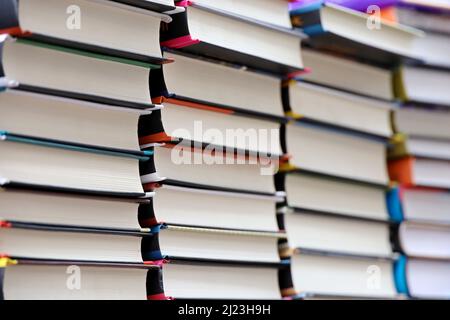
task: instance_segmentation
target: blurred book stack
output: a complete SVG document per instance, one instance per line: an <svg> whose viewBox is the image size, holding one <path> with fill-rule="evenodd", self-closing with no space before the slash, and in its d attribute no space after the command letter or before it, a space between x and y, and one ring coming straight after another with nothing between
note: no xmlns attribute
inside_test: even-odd
<svg viewBox="0 0 450 320"><path fill-rule="evenodd" d="M393 272L396 255L391 242L391 231L393 225L385 198L390 186L386 157L393 131L390 118L397 99L392 85L394 72L400 63L420 61L413 51L415 41L423 35L420 31L380 18L365 14L367 7L373 4L385 6L386 2L344 1L298 1L291 4L292 23L310 36L304 43L303 56L305 67L311 69L311 73L303 75L295 81L285 81L283 96L285 113L294 120L285 126L284 150L290 157L277 178L278 189L287 192L287 202L279 209L289 241L281 245L281 257L291 257L291 267L282 274L281 284L285 296L310 299L321 298L394 298L398 296Z"/></svg>
<svg viewBox="0 0 450 320"><path fill-rule="evenodd" d="M0 61L1 90L0 97L0 186L0 238L1 296L6 299L147 299L146 281L148 269L156 266L144 264L141 248L152 241L155 230L139 225L138 215L147 215L151 194L144 193L139 172L140 162L150 161L151 152L140 150L138 131L139 116L150 114L162 107L151 103L151 91L148 82L150 71L169 61L162 57L159 44L159 29L162 21L168 22L172 19L162 12L176 10L175 5L166 5L171 1L160 1L152 7L157 12L113 1L59 0L7 0L0 3L1 56Z"/></svg>
<svg viewBox="0 0 450 320"><path fill-rule="evenodd" d="M389 153L389 169L391 178L398 183L398 187L391 192L391 207L395 208L393 218L399 224L395 239L396 249L404 255L396 264L396 273L399 291L414 298L437 299L450 299L450 192L450 96L448 90L450 82L450 40L449 36L450 6L449 1L405 1L397 7L400 21L426 30L426 36L417 43L416 50L423 60L423 64L411 66L404 66L397 71L395 79L396 89L402 102L401 107L396 109L393 118L396 135L395 143Z"/></svg>
<svg viewBox="0 0 450 320"><path fill-rule="evenodd" d="M176 4L185 7L185 12L172 15L173 21L162 26L161 41L164 58L176 61L158 70L151 70L150 80L153 102L165 104L163 110L141 118L139 129L141 147L155 154L151 163L142 163L141 170L145 191L155 192L153 205L155 216L152 222L162 226L157 240L148 259L163 260L161 272L155 271L148 277L151 283L160 282L149 294L149 299L185 298L204 299L281 299L278 272L283 265L278 254L278 242L286 237L278 228L276 213L276 204L285 200L282 194L275 192L274 174L283 155L280 143L280 127L286 121L283 111L280 79L300 73L303 68L300 51L301 33L292 30L286 1L214 1L202 0L194 2L181 1Z"/></svg>
<svg viewBox="0 0 450 320"><path fill-rule="evenodd" d="M448 69L450 66L450 61L448 58L450 51L450 20L449 16L450 8L450 2L445 0L404 0L398 2L396 7L393 9L398 22L426 31L426 35L418 40L414 47L414 51L421 56L426 64Z"/></svg>

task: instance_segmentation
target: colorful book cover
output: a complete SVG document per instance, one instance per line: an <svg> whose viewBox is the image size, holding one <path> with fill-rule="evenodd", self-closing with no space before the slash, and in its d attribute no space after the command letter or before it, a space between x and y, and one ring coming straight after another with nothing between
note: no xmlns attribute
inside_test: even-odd
<svg viewBox="0 0 450 320"><path fill-rule="evenodd" d="M396 5L399 3L399 0L298 0L289 4L289 10L292 11L302 8L308 7L312 7L324 4L325 3L330 3L338 5L352 9L358 11L367 12L367 10L370 6L375 5L381 8L384 8Z"/></svg>
<svg viewBox="0 0 450 320"><path fill-rule="evenodd" d="M433 13L441 13L450 14L450 2L447 0L403 0L399 1L399 6L403 7L407 7L415 9L421 11Z"/></svg>

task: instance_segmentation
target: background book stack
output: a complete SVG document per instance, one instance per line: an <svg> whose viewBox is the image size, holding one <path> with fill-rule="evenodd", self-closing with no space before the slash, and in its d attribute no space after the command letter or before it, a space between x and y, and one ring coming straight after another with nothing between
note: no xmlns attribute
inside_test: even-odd
<svg viewBox="0 0 450 320"><path fill-rule="evenodd" d="M301 33L292 31L286 1L201 1L193 3L183 1L176 4L186 7L184 12L172 15L173 21L162 27L161 42L165 58L176 60L160 69L151 71L150 79L153 101L166 105L162 111L140 118L140 145L154 154L152 163L142 163L142 180L146 191L155 191L154 206L154 223L164 223L149 259L164 260L161 272L155 271L149 278L150 283L161 282L149 295L149 299L181 298L264 299L281 299L278 272L283 265L278 254L278 242L287 236L279 231L276 216L276 204L285 198L275 191L274 173L282 156L279 129L285 121L280 88L282 78L296 74L302 70L300 47Z"/></svg>
<svg viewBox="0 0 450 320"><path fill-rule="evenodd" d="M0 147L1 151L0 170L0 214L1 292L4 299L147 299L146 281L148 269L159 266L145 265L141 248L152 242L157 230L139 224L138 215L145 216L150 214L151 195L144 192L140 178L139 163L150 160L151 152L139 150L138 123L140 115L148 115L162 107L152 103L148 79L150 71L170 61L162 57L159 45L159 30L161 21L169 22L172 18L159 12L146 10L112 1L9 0L0 3L0 29L4 35L1 40ZM157 5L154 9L167 10L167 6Z"/></svg>
<svg viewBox="0 0 450 320"><path fill-rule="evenodd" d="M411 67L407 66L401 69L397 77L397 87L401 94L403 105L395 111L393 119L397 135L396 143L389 153L390 159L389 166L391 178L399 183L398 187L391 194L392 206L398 208L394 217L399 224L395 240L398 251L405 255L399 261L396 266L397 277L400 291L415 298L450 298L450 265L449 261L450 229L450 136L449 132L450 122L450 101L448 93L448 86L450 82L450 52L448 30L450 19L449 5L441 2L406 1L398 9L401 20L427 30L426 37L418 43L418 52L423 55L424 64Z"/></svg>
<svg viewBox="0 0 450 320"><path fill-rule="evenodd" d="M371 17L361 12L337 5L332 1L299 1L291 5L292 22L310 36L303 51L305 66L311 69L311 73L301 76L298 83L292 82L285 83L284 94L284 105L286 114L296 120L286 125L284 147L290 158L283 168L285 172L278 177L278 188L287 192L287 203L279 209L289 240L281 246L283 256L291 257L291 268L282 277L283 293L288 296L307 298L397 298L393 268L395 256L391 242L392 223L385 197L390 185L386 161L386 154L392 132L390 116L396 99L392 85L393 73L398 64L404 61L418 62L418 56L412 51L416 39L422 36L421 32L389 21L379 20L377 26L370 25ZM362 3L353 1L344 4L354 6Z"/></svg>
<svg viewBox="0 0 450 320"><path fill-rule="evenodd" d="M415 4L384 1L377 2L351 1L307 2L299 1L291 6L293 21L311 36L309 44L313 49L322 50L320 63L313 65L313 74L304 77L302 86L307 88L316 83L377 98L391 104L394 135L388 145L389 171L391 179L400 182L399 187L389 188L387 206L390 218L385 213L369 218L390 219L391 239L394 251L406 254L412 258L402 257L395 262L395 279L397 292L416 298L448 298L448 234L448 175L450 171L448 154L449 101L447 96L448 78L448 51L446 38L436 39L435 28L425 34L402 26L401 22L409 23L405 12L426 16L429 23L435 16L445 22L445 4L437 12L424 2ZM342 257L327 272L317 273L317 266L324 257L307 257L307 263L301 264L302 251L309 254L308 250L291 250L297 246L329 252L355 253L354 248L362 245L359 255L372 255L383 242L386 250L384 256L390 251L386 226L384 232L366 229L360 235L355 231L349 232L350 223L338 229L339 222L323 218L329 227L328 236L317 235L311 225L312 215L302 217L310 223L293 222L296 211L308 202L311 209L339 213L343 204L346 213L363 199L361 187L334 198L334 204L325 209L323 198L324 190L336 194L337 187L322 186L322 196L315 202L311 196L301 202L297 198L301 192L290 192L294 187L294 178L289 175L280 178L281 186L284 179L288 209L283 208L289 241L285 249L287 253L299 252L292 264L292 278L286 280L287 293L294 294L303 291L303 296L311 297L307 292L336 295L395 296L391 265L358 261L352 265ZM314 164L329 162L329 172L347 162L353 178L362 172L358 165L358 157L363 149L359 146L352 160L342 161L336 151L327 154ZM307 99L308 95L299 95L290 89L284 101L291 101L286 109L291 116L299 118L315 116L314 123L320 118L316 108L313 115L303 104L304 112L294 107ZM290 151L290 129L286 129L287 150L294 155L288 169L308 169L312 164L297 162L302 154ZM358 130L373 134L377 118L373 116L366 116L367 124L358 119ZM373 20L353 10L373 13L374 8L369 5L377 5L381 12L378 28L371 27ZM368 167L371 175L375 174L374 155L363 161ZM360 81L351 83L349 70L356 70L358 64ZM410 25L430 30L424 22L416 21ZM333 274L328 281L314 281L325 274ZM308 271L318 276L312 280L306 276L305 269L309 265ZM387 183L386 168L382 168L382 185ZM361 212L370 213L368 197ZM366 65L341 59L343 57L355 58ZM378 208L383 208L381 189L378 195ZM369 275L381 275L376 286ZM344 271L354 270L339 277L337 265ZM352 108L352 116L341 117L348 121L358 115ZM364 244L364 240L375 239L376 233L380 237L371 244ZM297 188L307 195L306 188L299 189L301 180L297 179ZM326 100L315 98L316 107ZM334 70L334 75L326 74L325 61L329 71ZM308 68L308 56L304 49L305 64ZM346 244L338 245L347 238L351 239ZM373 176L362 180L374 182ZM344 69L346 76L342 80L335 75L344 75ZM332 52L334 56L325 55L325 51ZM334 124L342 119L335 116ZM295 235L291 235L290 228L294 229ZM376 255L384 257L380 250ZM385 128L388 123L384 114ZM333 174L342 175L342 170ZM335 2L346 7L338 7Z"/></svg>
<svg viewBox="0 0 450 320"><path fill-rule="evenodd" d="M394 109L393 118L394 138L388 154L389 160L389 171L391 179L400 184L389 193L388 202L391 213L391 218L397 225L393 229L393 238L395 250L408 256L399 259L395 268L398 291L414 298L449 298L448 253L449 236L448 217L450 160L449 155L449 138L448 129L450 122L448 87L450 82L448 65L450 52L448 30L450 14L448 1L391 1L390 3L380 2L382 9L390 12L392 21L420 28L426 31L424 35L415 39L411 51L422 63L404 64L396 67L393 74L394 92L400 103L400 107ZM345 5L365 12L365 8L356 8L351 1L345 1Z"/></svg>

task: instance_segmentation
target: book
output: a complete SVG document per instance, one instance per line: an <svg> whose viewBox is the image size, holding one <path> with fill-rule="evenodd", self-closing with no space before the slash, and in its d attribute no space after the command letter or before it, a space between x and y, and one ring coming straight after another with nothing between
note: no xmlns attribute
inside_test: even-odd
<svg viewBox="0 0 450 320"><path fill-rule="evenodd" d="M141 243L145 237L151 234L148 232L143 233L135 232L109 232L101 230L95 230L75 228L61 228L41 227L33 224L25 223L19 223L11 221L3 221L0 230L0 252L13 259L29 259L43 261L68 261L76 263L77 261L91 262L143 264L141 248Z"/></svg>
<svg viewBox="0 0 450 320"><path fill-rule="evenodd" d="M397 222L408 221L415 221L420 223L439 224L447 225L450 224L450 219L448 212L450 205L450 193L444 189L416 187L399 186L392 197L395 198L391 200L397 203L399 210L394 218Z"/></svg>
<svg viewBox="0 0 450 320"><path fill-rule="evenodd" d="M450 96L446 85L450 80L450 74L444 70L420 66L403 66L397 70L394 80L394 89L398 98L405 102L429 105L439 105L448 107L450 104ZM431 91L433 94L429 95Z"/></svg>
<svg viewBox="0 0 450 320"><path fill-rule="evenodd" d="M403 185L408 186L419 186L437 188L450 188L450 161L446 160L440 160L429 158L425 158L408 156L388 161L389 163L388 168L390 177L395 181L397 181Z"/></svg>
<svg viewBox="0 0 450 320"><path fill-rule="evenodd" d="M60 192L48 192L30 189L1 188L0 191L0 197L2 205L0 212L1 219L23 223L30 223L43 226L64 227L68 227L73 226L86 229L125 230L139 232L143 230L139 223L138 214L140 219L144 220L150 218L152 213L148 208L151 204L151 199L126 199L111 197L88 196L84 195ZM150 225L144 225L146 228Z"/></svg>
<svg viewBox="0 0 450 320"><path fill-rule="evenodd" d="M136 153L141 153L137 128L140 116L151 114L152 110L127 108L88 102L69 98L59 97L12 89L8 89L0 93L0 129L10 134L55 141L62 143L80 144L92 147L113 149L117 151Z"/></svg>
<svg viewBox="0 0 450 320"><path fill-rule="evenodd" d="M279 189L286 191L286 202L289 207L298 210L304 210L312 212L327 213L349 217L358 217L364 219L379 221L386 221L389 219L388 210L386 203L386 187L379 186L365 183L358 183L354 181L339 179L321 175L309 173L302 171L288 173L277 177Z"/></svg>
<svg viewBox="0 0 450 320"><path fill-rule="evenodd" d="M450 265L447 261L443 261L426 259L408 258L404 256L396 263L395 268L397 287L400 292L417 299L448 299L450 284L448 275L450 269Z"/></svg>
<svg viewBox="0 0 450 320"><path fill-rule="evenodd" d="M236 262L273 263L280 263L277 242L285 235L280 233L260 232L190 227L171 225L163 225L160 230L144 240L142 245L143 257L146 261L167 259L168 260L180 258L203 261L227 261Z"/></svg>
<svg viewBox="0 0 450 320"><path fill-rule="evenodd" d="M318 2L317 4L298 8L290 11L293 25L303 29L301 30L310 36L309 44L317 48L336 51L351 56L357 57L387 66L396 64L400 60L404 59L418 61L419 59L414 53L413 49L415 40L424 35L421 31L394 23L390 23L382 20L378 22L379 27L371 25L370 15L327 2Z"/></svg>
<svg viewBox="0 0 450 320"><path fill-rule="evenodd" d="M86 264L80 264L76 266L66 263L51 263L17 260L12 260L12 264L3 269L4 274L0 281L0 289L3 293L5 300L147 300L146 282L148 269L129 266L118 266ZM75 272L79 272L79 279ZM69 282L73 278L73 284ZM70 278L71 274L75 277Z"/></svg>
<svg viewBox="0 0 450 320"><path fill-rule="evenodd" d="M405 5L396 7L396 12L400 23L424 30L439 33L450 34L450 19L448 15L448 12L436 10L423 10L419 7Z"/></svg>
<svg viewBox="0 0 450 320"><path fill-rule="evenodd" d="M298 8L302 8L306 6L317 6L319 2L325 3L327 2L354 10L369 14L372 18L380 18L384 21L389 22L398 23L396 6L399 2L399 0L388 0L370 1L362 0L364 1L354 0L295 0L289 3L289 10L294 10Z"/></svg>
<svg viewBox="0 0 450 320"><path fill-rule="evenodd" d="M142 213L141 226L149 226L161 223L166 223L174 225L202 227L221 229L229 229L253 231L274 232L278 232L278 227L275 214L274 209L278 203L285 200L281 195L271 196L246 194L239 192L219 191L204 189L181 187L166 184L157 189L151 203L152 209L142 204L140 207L140 213ZM153 215L149 214L149 211L153 213Z"/></svg>
<svg viewBox="0 0 450 320"><path fill-rule="evenodd" d="M450 118L450 113L444 109L434 109L430 110L426 108L413 107L408 107L396 108L393 114L393 121L396 132L406 135L406 137L416 137L440 140L450 140L450 129L448 125Z"/></svg>
<svg viewBox="0 0 450 320"><path fill-rule="evenodd" d="M301 252L291 257L291 277L288 270L281 275L281 284L284 295L296 297L303 297L311 294L316 295L350 297L362 299L373 298L392 299L397 296L393 271L393 262L388 259L373 259L336 255L326 255L313 252Z"/></svg>
<svg viewBox="0 0 450 320"><path fill-rule="evenodd" d="M205 59L177 51L165 51L164 58L176 60L176 63L164 65L161 69L152 70L150 74L152 83L152 93L155 98L176 99L196 104L200 104L229 110L259 114L276 117L283 117L283 108L281 102L280 79L260 72L254 72L225 63L219 60Z"/></svg>
<svg viewBox="0 0 450 320"><path fill-rule="evenodd" d="M391 137L392 131L390 118L392 108L391 104L374 99L363 97L316 85L304 82L290 82L284 87L283 94L283 98L284 109L287 115L292 117L301 121L314 122L327 125L356 131L384 137Z"/></svg>
<svg viewBox="0 0 450 320"><path fill-rule="evenodd" d="M214 263L198 263L186 261L173 261L163 265L162 270L150 269L148 277L148 287L153 290L148 290L148 300L158 300L170 298L181 299L246 299L277 300L281 299L278 281L278 266L271 267L266 265L249 264L245 265L238 265Z"/></svg>
<svg viewBox="0 0 450 320"><path fill-rule="evenodd" d="M27 38L53 44L57 44L93 52L100 53L153 63L160 64L166 62L162 57L159 45L159 30L161 21L170 22L170 17L157 13L122 4L114 1L63 0L59 1L49 0L36 1L30 0L7 0L2 3L0 33L7 33L17 36L26 35ZM79 12L68 10L72 8L78 8ZM120 25L116 21L121 21Z"/></svg>
<svg viewBox="0 0 450 320"><path fill-rule="evenodd" d="M60 144L33 139L12 136L1 132L0 139L0 151L2 155L0 159L0 186L31 186L38 189L63 190L84 193L119 195L129 197L139 197L145 195L142 186L139 173L139 162L150 159L145 153L141 156L104 150L87 148L65 144Z"/></svg>
<svg viewBox="0 0 450 320"><path fill-rule="evenodd" d="M391 101L395 99L392 88L392 72L391 70L353 60L337 55L305 48L301 51L306 66L311 69L311 72L303 74L299 79L308 82L340 90L374 98Z"/></svg>
<svg viewBox="0 0 450 320"><path fill-rule="evenodd" d="M450 67L450 61L449 56L450 50L449 39L449 35L431 32L427 32L425 37L421 38L416 42L414 50L419 57L424 61L426 66L445 69L447 71Z"/></svg>
<svg viewBox="0 0 450 320"><path fill-rule="evenodd" d="M325 174L332 176L383 185L387 185L389 181L386 162L386 146L385 142L375 139L337 131L337 130L324 127L297 122L295 125L287 125L285 134L286 148L291 156L289 160L289 168Z"/></svg>
<svg viewBox="0 0 450 320"><path fill-rule="evenodd" d="M48 94L106 104L143 109L152 108L151 97L148 80L150 69L158 66L132 60L120 59L105 55L94 54L59 46L49 45L27 39L14 39L9 37L0 42L1 50L1 68L0 78L6 77L6 83L3 87L7 86L34 92Z"/></svg>
<svg viewBox="0 0 450 320"><path fill-rule="evenodd" d="M231 0L218 1L210 0L198 0L193 3L239 16L258 21L268 24L272 24L276 26L291 29L292 27L288 11L286 9L288 2L287 0L279 0L275 1L271 0L256 0L238 1L238 2Z"/></svg>
<svg viewBox="0 0 450 320"><path fill-rule="evenodd" d="M397 241L401 252L409 256L434 259L449 259L450 255L448 244L450 240L450 227L447 225L432 224L420 223L411 221L407 221L400 224Z"/></svg>
<svg viewBox="0 0 450 320"><path fill-rule="evenodd" d="M450 10L448 3L428 1L402 1L396 9L399 20L406 24L426 30L426 35L417 41L414 48L415 52L425 61L426 65L442 68L449 69L450 65L449 55L450 51L449 39L450 31L450 20L449 16Z"/></svg>
<svg viewBox="0 0 450 320"><path fill-rule="evenodd" d="M190 146L176 145L167 145L163 147L155 147L153 161L141 162L141 178L145 191L153 191L156 184L169 184L180 186L226 191L231 191L264 195L275 195L273 176L277 161L269 158L246 157L245 155L235 155L234 149L229 152L223 149L205 150L200 147L194 149Z"/></svg>
<svg viewBox="0 0 450 320"><path fill-rule="evenodd" d="M436 159L437 160L450 160L450 144L449 140L433 139L418 137L408 137L400 141L392 146L389 151L389 158L397 158L411 156Z"/></svg>
<svg viewBox="0 0 450 320"><path fill-rule="evenodd" d="M301 34L290 30L275 28L268 25L263 25L252 20L244 19L219 11L191 3L187 3L186 12L172 15L173 21L162 29L161 38L161 46L166 47L226 61L243 66L285 76L292 76L302 71L303 67L300 51ZM257 38L253 34L258 34Z"/></svg>
<svg viewBox="0 0 450 320"><path fill-rule="evenodd" d="M164 131L173 139L196 145L219 146L224 149L236 149L256 154L260 154L267 157L278 157L282 156L282 152L280 142L280 135L281 119L275 120L264 117L250 116L244 113L239 113L228 110L189 103L181 100L171 99L165 99L164 108L161 112ZM140 126L152 126L153 119L146 120L150 117L144 116L141 120ZM141 141L147 142L148 135L141 136ZM262 135L266 137L263 141Z"/></svg>
<svg viewBox="0 0 450 320"><path fill-rule="evenodd" d="M284 223L288 240L288 250L284 249L286 255L290 252L300 251L301 254L303 249L342 254L380 258L388 258L392 257L392 248L390 242L390 227L388 223L380 221L372 221L351 217L336 216L331 214L320 214L303 210L295 210L297 211L284 214ZM318 230L320 230L320 236L318 236Z"/></svg>

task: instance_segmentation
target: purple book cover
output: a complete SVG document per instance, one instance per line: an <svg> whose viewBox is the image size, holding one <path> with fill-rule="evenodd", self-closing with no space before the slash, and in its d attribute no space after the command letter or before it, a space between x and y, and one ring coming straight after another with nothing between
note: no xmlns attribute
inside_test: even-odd
<svg viewBox="0 0 450 320"><path fill-rule="evenodd" d="M372 5L376 5L383 8L395 5L399 3L399 0L298 0L289 4L289 10L293 10L315 3L331 3L345 7L362 12L366 12L368 7Z"/></svg>
<svg viewBox="0 0 450 320"><path fill-rule="evenodd" d="M403 1L399 1L399 6L402 7L411 8L417 10L431 13L446 14L450 14L450 1L444 0L440 0L428 1L424 0L420 1L419 0L415 1L409 1L405 0Z"/></svg>

